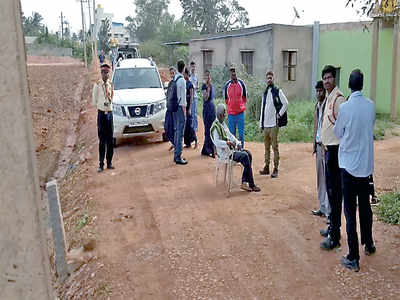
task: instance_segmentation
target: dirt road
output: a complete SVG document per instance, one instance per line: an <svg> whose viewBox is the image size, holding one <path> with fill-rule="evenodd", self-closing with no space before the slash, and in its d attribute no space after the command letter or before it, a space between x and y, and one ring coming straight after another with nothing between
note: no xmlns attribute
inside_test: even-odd
<svg viewBox="0 0 400 300"><path fill-rule="evenodd" d="M224 192L215 188L214 180L215 160L200 156L199 150L185 150L183 155L190 163L186 166L175 166L166 143L135 140L116 149L114 163L117 169L97 174L97 147L94 108L86 112L81 125L81 143L90 141L88 158L80 181L74 180L74 187L84 192L92 205L89 211L90 227L95 228L97 241L96 258L74 279L82 281L69 283L63 295L80 294L73 299L203 299L400 299L400 228L375 221L373 231L377 249L376 255L368 257L361 253L361 271L356 273L345 270L340 266L340 257L347 254L346 227L342 226L342 248L329 254L319 249L320 236L318 231L326 226L323 219L311 215L310 210L317 207L315 184L315 168L310 144L282 144L280 175L278 179L256 175L254 180L263 190L259 193L249 193L236 189L228 199ZM376 143L376 187L382 191L399 185L400 153L400 137ZM253 152L255 174L262 165L263 159L263 144L247 143L246 147Z"/></svg>

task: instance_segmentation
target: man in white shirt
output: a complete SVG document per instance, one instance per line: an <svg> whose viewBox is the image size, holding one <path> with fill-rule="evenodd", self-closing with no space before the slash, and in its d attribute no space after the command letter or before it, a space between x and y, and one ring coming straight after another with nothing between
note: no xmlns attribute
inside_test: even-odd
<svg viewBox="0 0 400 300"><path fill-rule="evenodd" d="M196 132L198 128L197 111L197 103L198 101L197 92L199 88L199 83L198 78L195 72L196 70L196 65L194 61L193 60L190 64L190 80L193 85L194 89L194 95L192 107L193 127L193 128Z"/></svg>
<svg viewBox="0 0 400 300"><path fill-rule="evenodd" d="M182 151L182 143L184 132L185 123L186 103L186 82L183 76L183 72L185 67L185 63L180 59L177 64L178 72L175 76L174 80L176 81L177 101L177 111L173 111L174 127L174 162L179 165L186 165L187 161L181 157Z"/></svg>
<svg viewBox="0 0 400 300"><path fill-rule="evenodd" d="M228 159L231 154L233 160L242 164L244 168L242 176L242 182L241 189L251 192L259 192L260 188L255 185L251 166L252 162L252 157L251 153L247 150L241 150L241 143L236 138L230 131L224 121L226 116L226 109L224 104L219 104L217 107L217 118L214 122L210 130L212 135L214 144L216 147L218 157L222 159Z"/></svg>
<svg viewBox="0 0 400 300"><path fill-rule="evenodd" d="M106 155L107 169L115 169L112 164L113 150L113 119L112 110L113 88L112 82L109 79L111 68L108 64L103 64L101 67L101 72L102 80L101 80L94 84L92 95L92 104L97 107L98 111L97 123L99 142L99 165L98 172L102 172L104 168L104 159Z"/></svg>
<svg viewBox="0 0 400 300"><path fill-rule="evenodd" d="M270 163L270 148L272 147L274 154L274 168L271 177L274 178L278 177L279 157L278 136L280 119L286 117L285 113L286 113L288 102L286 97L280 88L274 84L274 75L272 71L268 71L266 74L267 87L264 93L262 100L260 119L260 127L264 133L265 155L265 163L264 167L260 172L261 175L269 175L270 171L269 167Z"/></svg>

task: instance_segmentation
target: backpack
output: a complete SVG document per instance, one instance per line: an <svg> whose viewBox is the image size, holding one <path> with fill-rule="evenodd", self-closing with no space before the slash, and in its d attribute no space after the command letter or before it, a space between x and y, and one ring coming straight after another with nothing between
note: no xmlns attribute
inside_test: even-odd
<svg viewBox="0 0 400 300"><path fill-rule="evenodd" d="M178 75L177 78L171 81L170 82L168 86L167 93L167 110L171 111L172 112L177 112L178 110L179 105L178 104L177 85L177 81L181 78L183 78L183 76L182 75Z"/></svg>

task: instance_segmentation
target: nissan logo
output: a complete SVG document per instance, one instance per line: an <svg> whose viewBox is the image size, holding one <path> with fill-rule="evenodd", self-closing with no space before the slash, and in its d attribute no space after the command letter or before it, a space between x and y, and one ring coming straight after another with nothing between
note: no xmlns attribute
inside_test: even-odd
<svg viewBox="0 0 400 300"><path fill-rule="evenodd" d="M135 115L140 115L141 111L141 110L138 106L136 109L135 107L134 113L135 111Z"/></svg>

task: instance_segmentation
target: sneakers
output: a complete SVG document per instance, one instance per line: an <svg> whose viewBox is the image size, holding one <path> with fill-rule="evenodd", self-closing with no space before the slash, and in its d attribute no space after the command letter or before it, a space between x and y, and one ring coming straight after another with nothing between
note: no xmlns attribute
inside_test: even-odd
<svg viewBox="0 0 400 300"><path fill-rule="evenodd" d="M329 235L320 243L320 248L323 250L329 251L334 249L340 247L340 243L337 241L338 242L333 241Z"/></svg>
<svg viewBox="0 0 400 300"><path fill-rule="evenodd" d="M320 235L324 237L328 237L329 232L328 228L326 229L321 229L320 231Z"/></svg>
<svg viewBox="0 0 400 300"><path fill-rule="evenodd" d="M343 256L341 260L341 264L345 267L353 271L358 272L360 269L359 265L359 261L355 259L353 260L348 259L347 257Z"/></svg>
<svg viewBox="0 0 400 300"><path fill-rule="evenodd" d="M312 210L311 212L314 216L325 217L325 214L320 210Z"/></svg>
<svg viewBox="0 0 400 300"><path fill-rule="evenodd" d="M108 164L107 167L107 169L115 169L115 168L112 164Z"/></svg>
<svg viewBox="0 0 400 300"><path fill-rule="evenodd" d="M261 190L258 186L254 186L251 188L253 192L260 192Z"/></svg>
<svg viewBox="0 0 400 300"><path fill-rule="evenodd" d="M277 178L278 176L278 169L276 168L275 167L271 175L271 178Z"/></svg>
<svg viewBox="0 0 400 300"><path fill-rule="evenodd" d="M242 190L250 192L254 190L253 189L249 187L248 183L244 182L243 181L240 187Z"/></svg>
<svg viewBox="0 0 400 300"><path fill-rule="evenodd" d="M374 244L368 246L366 245L365 244L364 251L365 255L369 256L375 253L376 252L376 248Z"/></svg>
<svg viewBox="0 0 400 300"><path fill-rule="evenodd" d="M98 174L99 173L103 172L103 167L99 167L97 170Z"/></svg>

